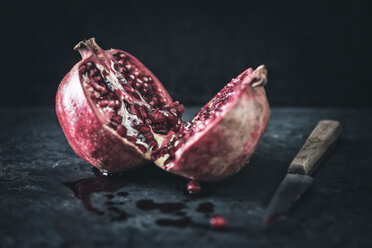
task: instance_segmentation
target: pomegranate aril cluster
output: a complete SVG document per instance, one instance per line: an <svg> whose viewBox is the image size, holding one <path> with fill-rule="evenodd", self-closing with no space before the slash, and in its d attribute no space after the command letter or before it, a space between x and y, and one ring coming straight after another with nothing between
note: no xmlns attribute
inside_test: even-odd
<svg viewBox="0 0 372 248"><path fill-rule="evenodd" d="M154 90L152 83L154 82L151 76L145 75L141 75L140 70L131 63L130 59L126 54L122 53L118 53L113 56L117 61L122 71L122 74L128 83L123 85L124 90L129 94L133 96L138 99L140 99L138 92L140 92L145 101L153 107L161 107L166 103L163 97L159 96ZM120 69L114 68L118 71Z"/></svg>
<svg viewBox="0 0 372 248"><path fill-rule="evenodd" d="M150 76L140 75L139 71L135 66L131 64L128 56L123 53L118 53L113 56L118 62L114 64L113 69L123 89L120 89L107 79L108 73L105 69L101 72L93 62L89 61L80 66L81 79L90 93L91 98L102 111L109 120L108 126L115 130L118 134L134 144L145 154L151 148L153 152L157 149L159 145L155 138L153 132L162 135L167 135L171 129L176 133L181 123L180 120L184 109L182 105L176 102L166 105L166 101L163 96L155 93L152 86L153 80ZM121 109L122 102L128 114L135 116L135 118L124 114ZM132 98L124 94L122 90L129 94ZM128 123L129 127L123 124ZM127 119L123 121L123 117Z"/></svg>
<svg viewBox="0 0 372 248"><path fill-rule="evenodd" d="M121 105L121 103L116 95L112 91L108 86L108 82L105 81L104 78L99 70L94 64L93 62L89 61L80 67L81 76L82 78L86 77L87 79L82 81L88 82L86 86L91 92L91 99L97 103L99 107L103 108L108 107L106 110L112 114L117 114L118 110Z"/></svg>

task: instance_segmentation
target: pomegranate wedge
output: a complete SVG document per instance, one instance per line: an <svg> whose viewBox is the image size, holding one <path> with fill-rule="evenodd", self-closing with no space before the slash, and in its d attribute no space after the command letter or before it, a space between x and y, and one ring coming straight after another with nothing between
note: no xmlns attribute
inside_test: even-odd
<svg viewBox="0 0 372 248"><path fill-rule="evenodd" d="M270 111L263 85L267 82L266 76L267 72L264 66L261 66L255 70L248 69L234 79L228 84L196 114L195 118L190 122L183 124L179 131L171 141L163 155L155 159L155 163L160 167L170 172L192 179L208 181L221 180L237 172L248 162L264 132L269 120Z"/></svg>

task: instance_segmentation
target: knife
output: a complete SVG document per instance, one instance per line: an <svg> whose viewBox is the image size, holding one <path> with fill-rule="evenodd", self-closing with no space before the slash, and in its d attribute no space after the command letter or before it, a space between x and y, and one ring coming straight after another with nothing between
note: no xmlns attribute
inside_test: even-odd
<svg viewBox="0 0 372 248"><path fill-rule="evenodd" d="M287 175L285 176L271 200L264 216L263 223L263 228L265 228L276 219L286 213L290 208L301 196L311 184L314 178L310 176L319 165L324 158L328 151L330 151L341 133L341 126L339 122L334 120L320 120L308 138L303 146L290 164Z"/></svg>

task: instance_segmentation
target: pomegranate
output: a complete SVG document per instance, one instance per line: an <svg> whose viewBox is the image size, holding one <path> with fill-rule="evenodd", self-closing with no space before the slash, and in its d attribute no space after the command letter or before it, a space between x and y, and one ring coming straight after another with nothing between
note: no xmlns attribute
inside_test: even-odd
<svg viewBox="0 0 372 248"><path fill-rule="evenodd" d="M140 165L146 161L152 161L161 168L172 173L194 180L214 181L223 179L239 171L249 160L263 134L269 119L269 107L263 86L266 82L266 68L262 65L255 70L250 68L246 70L228 84L198 112L192 121L182 122L182 114L185 108L179 102L173 101L159 80L138 59L126 52L117 49L103 50L96 44L95 39L92 38L81 42L74 48L80 52L82 58L63 79L58 89L56 99L56 112L60 123L70 145L78 155L102 171L108 173L117 173Z"/></svg>

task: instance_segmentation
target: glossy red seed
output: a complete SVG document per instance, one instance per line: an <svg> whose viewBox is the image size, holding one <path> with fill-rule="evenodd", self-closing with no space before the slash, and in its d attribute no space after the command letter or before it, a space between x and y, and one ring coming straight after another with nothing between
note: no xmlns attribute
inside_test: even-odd
<svg viewBox="0 0 372 248"><path fill-rule="evenodd" d="M115 100L109 100L108 105L109 107L113 107L117 105L116 104Z"/></svg>
<svg viewBox="0 0 372 248"><path fill-rule="evenodd" d="M174 125L177 123L177 117L172 114L171 113L168 117L170 123Z"/></svg>
<svg viewBox="0 0 372 248"><path fill-rule="evenodd" d="M123 66L124 64L124 60L122 59L121 58L118 62L119 65Z"/></svg>
<svg viewBox="0 0 372 248"><path fill-rule="evenodd" d="M150 131L150 128L147 126L141 126L139 130L143 133L146 133Z"/></svg>
<svg viewBox="0 0 372 248"><path fill-rule="evenodd" d="M134 136L130 136L126 137L128 141L133 142L133 143L136 142L137 138Z"/></svg>
<svg viewBox="0 0 372 248"><path fill-rule="evenodd" d="M146 147L142 145L138 144L137 147L144 153L148 152L147 151Z"/></svg>
<svg viewBox="0 0 372 248"><path fill-rule="evenodd" d="M97 83L98 82L91 81L91 84L95 90L102 92L106 91L105 87L102 86Z"/></svg>
<svg viewBox="0 0 372 248"><path fill-rule="evenodd" d="M90 61L89 60L86 64L88 70L89 70L93 67L93 63Z"/></svg>
<svg viewBox="0 0 372 248"><path fill-rule="evenodd" d="M147 114L145 110L144 109L140 109L140 114L143 118L147 118Z"/></svg>
<svg viewBox="0 0 372 248"><path fill-rule="evenodd" d="M170 149L169 152L169 153L171 157L175 157L175 154L176 150L174 147Z"/></svg>
<svg viewBox="0 0 372 248"><path fill-rule="evenodd" d="M85 74L86 72L86 66L84 65L82 65L79 69L82 74Z"/></svg>
<svg viewBox="0 0 372 248"><path fill-rule="evenodd" d="M118 115L115 115L111 117L111 121L115 122L119 124L122 122L122 116Z"/></svg>
<svg viewBox="0 0 372 248"><path fill-rule="evenodd" d="M164 98L160 98L160 103L163 105L167 104L166 103L166 99Z"/></svg>
<svg viewBox="0 0 372 248"><path fill-rule="evenodd" d="M118 125L116 130L118 134L124 137L125 136L127 131L125 127L121 125Z"/></svg>
<svg viewBox="0 0 372 248"><path fill-rule="evenodd" d="M222 229L226 228L227 224L227 223L226 219L222 217L217 215L217 216L212 217L210 220L210 224L212 228L217 229Z"/></svg>
<svg viewBox="0 0 372 248"><path fill-rule="evenodd" d="M97 75L94 79L98 82L103 80L103 78L102 77L98 75L98 77Z"/></svg>
<svg viewBox="0 0 372 248"><path fill-rule="evenodd" d="M89 76L91 77L95 76L98 72L99 71L95 68L91 70L90 69Z"/></svg>
<svg viewBox="0 0 372 248"><path fill-rule="evenodd" d="M152 133L150 132L146 133L143 134L146 139L148 140L152 140L154 137Z"/></svg>
<svg viewBox="0 0 372 248"><path fill-rule="evenodd" d="M198 181L193 180L191 181L187 184L187 192L190 194L196 194L200 193L201 189L201 187Z"/></svg>
<svg viewBox="0 0 372 248"><path fill-rule="evenodd" d="M133 115L138 115L138 110L132 105L130 105L128 109L129 113L131 113Z"/></svg>
<svg viewBox="0 0 372 248"><path fill-rule="evenodd" d="M123 87L126 92L128 92L128 93L133 91L133 89L128 85L126 85Z"/></svg>
<svg viewBox="0 0 372 248"><path fill-rule="evenodd" d="M159 102L158 98L155 96L153 96L152 99L153 102L157 105Z"/></svg>
<svg viewBox="0 0 372 248"><path fill-rule="evenodd" d="M119 100L115 100L115 106L113 107L118 108L121 106L121 102Z"/></svg>
<svg viewBox="0 0 372 248"><path fill-rule="evenodd" d="M153 140L149 142L149 146L153 148L153 150L157 149L158 147L158 142L157 144L156 140Z"/></svg>
<svg viewBox="0 0 372 248"><path fill-rule="evenodd" d="M98 103L100 107L106 107L108 105L108 101L106 100L100 100Z"/></svg>
<svg viewBox="0 0 372 248"><path fill-rule="evenodd" d="M153 122L155 123L164 122L166 121L166 117L161 112L157 110L156 110L151 113L149 113L149 117L152 121Z"/></svg>

